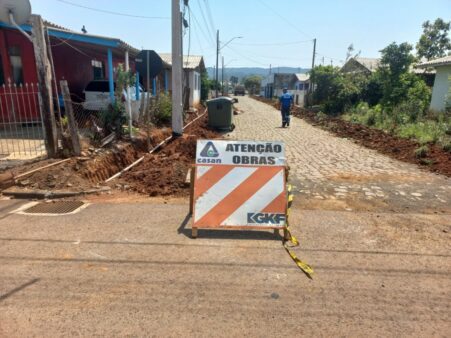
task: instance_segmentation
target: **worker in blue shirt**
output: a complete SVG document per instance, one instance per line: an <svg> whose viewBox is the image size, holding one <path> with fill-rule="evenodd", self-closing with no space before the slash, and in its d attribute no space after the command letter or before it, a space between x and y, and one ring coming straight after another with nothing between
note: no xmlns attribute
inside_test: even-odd
<svg viewBox="0 0 451 338"><path fill-rule="evenodd" d="M283 93L279 98L280 106L282 118L282 128L284 128L290 125L290 122L291 108L293 105L293 96L289 93L288 92L287 88L283 88Z"/></svg>

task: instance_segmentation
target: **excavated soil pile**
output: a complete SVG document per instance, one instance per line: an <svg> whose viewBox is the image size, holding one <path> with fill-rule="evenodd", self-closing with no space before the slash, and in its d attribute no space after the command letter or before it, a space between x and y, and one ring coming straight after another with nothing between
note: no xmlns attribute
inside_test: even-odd
<svg viewBox="0 0 451 338"><path fill-rule="evenodd" d="M17 188L23 190L75 191L77 192L95 189L104 183L104 181L124 168L132 163L146 151L149 143L151 147L155 146L171 134L171 130L167 128L153 130L148 142L146 134L140 135L135 139L133 143L119 142L112 145L110 149L98 149L90 148L84 151L82 157L72 158L68 161L36 172L18 180L17 184ZM46 160L16 168L12 171L14 176L48 165L59 160Z"/></svg>
<svg viewBox="0 0 451 338"><path fill-rule="evenodd" d="M415 156L415 150L420 147L419 143L411 139L401 138L377 129L331 117L325 118L319 118L314 112L303 109L297 109L294 113L294 115L302 118L314 125L317 125L341 137L351 138L357 143L402 161L416 164L430 171L445 175L451 177L451 153L445 151L436 144L427 144L429 151L422 157Z"/></svg>
<svg viewBox="0 0 451 338"><path fill-rule="evenodd" d="M153 154L148 154L147 150L152 148L171 135L171 130L167 128L153 130L148 140L145 132L131 143L117 142L108 149L97 149L91 148L83 152L84 156L70 159L66 162L58 164L52 167L43 169L18 180L15 190L28 191L44 190L49 191L69 191L80 192L95 189L105 185L104 181L134 162L142 156L146 156L141 163L107 185L113 188L134 191L152 196L185 195L189 190L186 181L188 170L194 162L197 139L216 139L220 134L208 129L206 115L187 127L183 137L171 140ZM13 173L14 176L50 164L56 160L47 160L16 168ZM194 120L198 115L187 116L188 121Z"/></svg>
<svg viewBox="0 0 451 338"><path fill-rule="evenodd" d="M129 172L125 173L115 184L127 185L129 189L152 196L165 196L170 195L181 196L189 194L189 186L186 182L187 173L194 162L196 147L196 143L198 139L212 139L217 138L220 134L208 129L206 115L187 128L183 137L175 139L165 146L162 150L155 154L149 155L138 165Z"/></svg>
<svg viewBox="0 0 451 338"><path fill-rule="evenodd" d="M292 113L296 116L304 119L313 125L319 126L341 137L353 139L357 143L399 160L419 165L425 169L451 177L451 153L445 151L440 147L434 144L428 144L429 151L424 156L420 158L415 155L415 150L420 147L420 144L414 140L402 138L389 134L381 130L372 128L359 124L353 123L334 117L318 117L316 113L307 109L297 108ZM278 109L278 103L268 99L259 97L253 97L259 101L268 104Z"/></svg>
<svg viewBox="0 0 451 338"><path fill-rule="evenodd" d="M126 143L117 143L110 149L90 153L85 157L74 158L64 163L38 171L18 181L18 187L24 188L24 190L60 190L81 191L90 190L99 186L103 181L134 161L138 155L138 153L134 146ZM47 163L40 162L39 167L43 166ZM31 169L27 166L27 171Z"/></svg>

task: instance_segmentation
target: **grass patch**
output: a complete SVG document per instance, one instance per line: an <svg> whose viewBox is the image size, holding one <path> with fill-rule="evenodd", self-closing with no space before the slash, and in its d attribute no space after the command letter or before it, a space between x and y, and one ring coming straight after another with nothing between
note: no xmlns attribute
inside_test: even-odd
<svg viewBox="0 0 451 338"><path fill-rule="evenodd" d="M446 113L442 113L430 112L422 118L417 120L412 118L411 114L402 107L389 111L384 110L380 104L369 108L368 104L363 102L351 109L350 112L342 116L343 119L350 122L362 124L367 126L386 131L399 137L413 139L422 145L431 143L441 145L445 151L451 151L451 116Z"/></svg>

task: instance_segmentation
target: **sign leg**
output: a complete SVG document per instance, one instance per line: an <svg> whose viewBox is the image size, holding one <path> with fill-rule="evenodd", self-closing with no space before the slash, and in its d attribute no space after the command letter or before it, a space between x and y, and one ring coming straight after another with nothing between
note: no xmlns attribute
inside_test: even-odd
<svg viewBox="0 0 451 338"><path fill-rule="evenodd" d="M197 238L198 236L198 229L193 227L192 230L192 238Z"/></svg>

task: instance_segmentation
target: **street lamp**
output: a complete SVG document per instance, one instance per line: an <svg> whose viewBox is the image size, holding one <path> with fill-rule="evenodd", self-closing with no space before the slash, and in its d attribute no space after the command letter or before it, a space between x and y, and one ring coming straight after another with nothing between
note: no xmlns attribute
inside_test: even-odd
<svg viewBox="0 0 451 338"><path fill-rule="evenodd" d="M236 39L244 38L241 36L237 36L232 38L224 44L221 46L220 47L219 34L219 30L217 30L217 45L216 62L216 66L215 83L216 89L215 94L216 92L216 97L218 97L218 84L219 76L218 72L219 54L220 50L226 46L231 42Z"/></svg>

